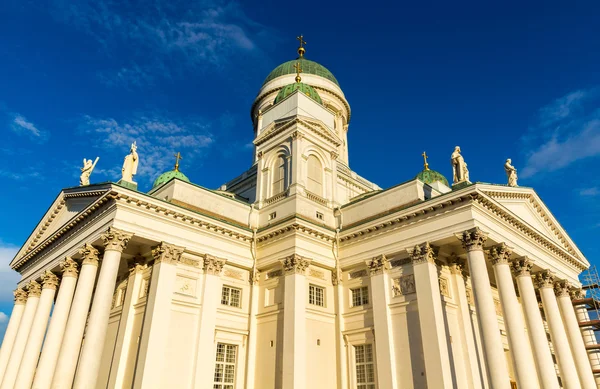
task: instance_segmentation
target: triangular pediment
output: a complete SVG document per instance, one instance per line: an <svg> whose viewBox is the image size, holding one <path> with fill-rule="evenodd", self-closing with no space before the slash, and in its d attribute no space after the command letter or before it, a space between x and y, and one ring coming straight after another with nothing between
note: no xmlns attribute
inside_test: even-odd
<svg viewBox="0 0 600 389"><path fill-rule="evenodd" d="M583 255L537 194L530 188L520 188L498 187L483 190L485 194L496 201L503 207L528 225L572 254L580 259L584 259Z"/></svg>
<svg viewBox="0 0 600 389"><path fill-rule="evenodd" d="M295 125L300 126L318 136L332 143L336 146L339 146L342 142L340 138L329 128L321 121L300 115L295 115L290 117L276 120L265 128L261 134L255 139L254 144L258 145L285 131Z"/></svg>
<svg viewBox="0 0 600 389"><path fill-rule="evenodd" d="M108 191L105 185L100 188L89 186L75 189L63 190L57 197L21 248L15 257L12 262L18 261L20 258L28 253L58 230Z"/></svg>

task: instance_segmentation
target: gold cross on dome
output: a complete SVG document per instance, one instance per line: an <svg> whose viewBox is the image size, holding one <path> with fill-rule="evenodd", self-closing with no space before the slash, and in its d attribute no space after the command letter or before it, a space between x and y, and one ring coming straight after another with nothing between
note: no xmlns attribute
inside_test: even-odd
<svg viewBox="0 0 600 389"><path fill-rule="evenodd" d="M304 55L305 51L304 44L305 46L307 42L303 40L303 35L301 35L296 38L299 41L300 45L297 51L298 53L300 58L302 58Z"/></svg>
<svg viewBox="0 0 600 389"><path fill-rule="evenodd" d="M425 170L429 170L428 164L427 161L428 156L427 155L425 151L422 154L422 155L424 159L424 168Z"/></svg>
<svg viewBox="0 0 600 389"><path fill-rule="evenodd" d="M183 159L182 158L180 154L180 152L179 152L173 156L177 157L176 158L175 171L179 171L179 160Z"/></svg>
<svg viewBox="0 0 600 389"><path fill-rule="evenodd" d="M297 75L295 79L298 84L301 80L300 73L304 72L302 70L301 64L302 63L298 62L294 65L293 66L296 70Z"/></svg>

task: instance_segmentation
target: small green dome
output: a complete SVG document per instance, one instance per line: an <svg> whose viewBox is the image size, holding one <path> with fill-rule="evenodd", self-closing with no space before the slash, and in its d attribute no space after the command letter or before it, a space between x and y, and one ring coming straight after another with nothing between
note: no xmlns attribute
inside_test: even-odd
<svg viewBox="0 0 600 389"><path fill-rule="evenodd" d="M157 187L167 182L173 178L177 178L181 180L186 182L190 182L190 180L181 172L177 170L172 170L162 174L154 181L153 188Z"/></svg>
<svg viewBox="0 0 600 389"><path fill-rule="evenodd" d="M442 183L448 187L450 187L450 186L447 180L442 174L438 172L433 170L426 169L422 171L414 178L418 179L426 184L430 184L434 182L438 181Z"/></svg>
<svg viewBox="0 0 600 389"><path fill-rule="evenodd" d="M329 70L323 66L313 61L308 60L304 58L300 58L286 62L278 66L268 75L263 84L263 86L272 80L283 75L296 74L296 70L293 66L298 62L300 62L302 74L307 74L316 75L327 79L335 83L338 87L340 86L337 80Z"/></svg>
<svg viewBox="0 0 600 389"><path fill-rule="evenodd" d="M309 85L305 84L301 82L296 82L286 86L280 90L275 99L274 104L276 104L290 95L295 91L298 90L318 103L322 105L322 101L321 98L314 88Z"/></svg>

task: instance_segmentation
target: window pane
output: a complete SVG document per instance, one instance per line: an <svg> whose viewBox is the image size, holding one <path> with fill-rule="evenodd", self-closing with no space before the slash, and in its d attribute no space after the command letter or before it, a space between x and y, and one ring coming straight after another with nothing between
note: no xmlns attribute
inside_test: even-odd
<svg viewBox="0 0 600 389"><path fill-rule="evenodd" d="M226 305L228 304L229 299L230 289L229 288L224 286L222 289L222 291L221 304Z"/></svg>

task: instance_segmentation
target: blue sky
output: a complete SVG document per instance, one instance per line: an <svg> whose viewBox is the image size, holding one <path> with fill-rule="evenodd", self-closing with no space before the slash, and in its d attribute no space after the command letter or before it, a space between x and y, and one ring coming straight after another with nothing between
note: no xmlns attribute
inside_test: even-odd
<svg viewBox="0 0 600 389"><path fill-rule="evenodd" d="M280 63L295 58L296 36L303 33L307 42L307 57L328 67L338 79L352 108L349 136L350 168L385 188L414 177L422 168L421 152L428 151L430 167L451 177L449 157L455 145L460 145L474 181L505 183L504 160L511 157L520 174L520 185L533 186L590 261L597 264L600 250L595 240L600 232L600 55L600 3L592 1L570 2L420 2L407 2L355 7L347 2L308 3L261 1L260 6L230 1L19 1L7 0L0 5L0 173L3 184L0 199L5 204L0 232L0 334L12 307L11 292L18 278L8 270L8 263L62 188L77 185L81 159L101 157L91 182L116 181L130 142L137 139L141 161L137 177L141 190L147 190L158 174L173 167L175 151L183 153L182 169L194 183L214 188L248 168L252 162L250 106L266 75Z"/></svg>

